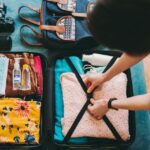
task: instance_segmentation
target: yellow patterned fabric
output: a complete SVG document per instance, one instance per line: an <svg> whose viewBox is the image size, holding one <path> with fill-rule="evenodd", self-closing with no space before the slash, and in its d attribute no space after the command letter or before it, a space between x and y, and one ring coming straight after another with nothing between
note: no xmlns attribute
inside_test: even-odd
<svg viewBox="0 0 150 150"><path fill-rule="evenodd" d="M41 104L40 102L32 101L25 101L20 99L14 98L3 98L1 99L0 100L0 143L5 143L24 144L35 144L39 143L40 116L40 112Z"/></svg>

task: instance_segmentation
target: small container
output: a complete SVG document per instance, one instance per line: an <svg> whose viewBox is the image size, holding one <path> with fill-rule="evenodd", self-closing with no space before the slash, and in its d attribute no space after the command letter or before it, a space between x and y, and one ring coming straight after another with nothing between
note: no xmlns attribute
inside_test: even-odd
<svg viewBox="0 0 150 150"><path fill-rule="evenodd" d="M13 90L21 90L21 74L20 63L20 59L22 58L15 58L15 61L13 73Z"/></svg>
<svg viewBox="0 0 150 150"><path fill-rule="evenodd" d="M22 77L22 82L21 84L22 88L22 92L23 91L31 90L31 80L30 69L29 65L25 64L24 66L23 64Z"/></svg>

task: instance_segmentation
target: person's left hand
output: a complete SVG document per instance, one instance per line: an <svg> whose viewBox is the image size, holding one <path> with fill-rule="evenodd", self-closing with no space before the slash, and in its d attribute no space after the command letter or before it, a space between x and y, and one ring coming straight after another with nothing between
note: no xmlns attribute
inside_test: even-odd
<svg viewBox="0 0 150 150"><path fill-rule="evenodd" d="M97 119L99 120L102 119L102 118L108 111L109 110L108 105L108 100L104 99L97 100L91 99L91 103L93 103L88 106L88 110L92 116L93 116Z"/></svg>

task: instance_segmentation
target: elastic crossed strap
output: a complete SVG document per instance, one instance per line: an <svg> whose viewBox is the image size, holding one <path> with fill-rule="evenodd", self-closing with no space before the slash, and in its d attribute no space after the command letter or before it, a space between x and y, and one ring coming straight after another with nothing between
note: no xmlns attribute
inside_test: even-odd
<svg viewBox="0 0 150 150"><path fill-rule="evenodd" d="M68 132L66 136L64 138L63 142L64 144L68 143L68 142L77 126L82 118L84 114L87 109L88 105L90 104L90 100L92 97L92 93L87 93L87 88L78 72L70 59L71 58L65 58L66 61L74 73L83 90L86 94L87 96L87 100L86 102L77 116L75 120L71 126L71 127ZM104 121L107 125L116 139L117 140L121 142L124 142L118 132L110 121L107 117L106 114L103 118ZM118 57L113 57L112 59L107 66L103 72L105 72L113 65L117 58Z"/></svg>

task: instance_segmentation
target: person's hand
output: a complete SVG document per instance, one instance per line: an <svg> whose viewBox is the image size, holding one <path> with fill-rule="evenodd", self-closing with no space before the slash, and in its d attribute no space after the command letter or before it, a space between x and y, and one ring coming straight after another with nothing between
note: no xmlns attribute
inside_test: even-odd
<svg viewBox="0 0 150 150"><path fill-rule="evenodd" d="M97 87L100 85L101 85L105 82L105 78L104 74L99 75L101 74L90 74L92 75L88 75L84 77L84 82L88 88L88 91L86 92L90 93Z"/></svg>
<svg viewBox="0 0 150 150"><path fill-rule="evenodd" d="M88 106L88 110L90 114L94 117L99 120L102 119L102 118L108 111L109 110L108 105L108 100L104 99L97 100L91 99L91 104Z"/></svg>

